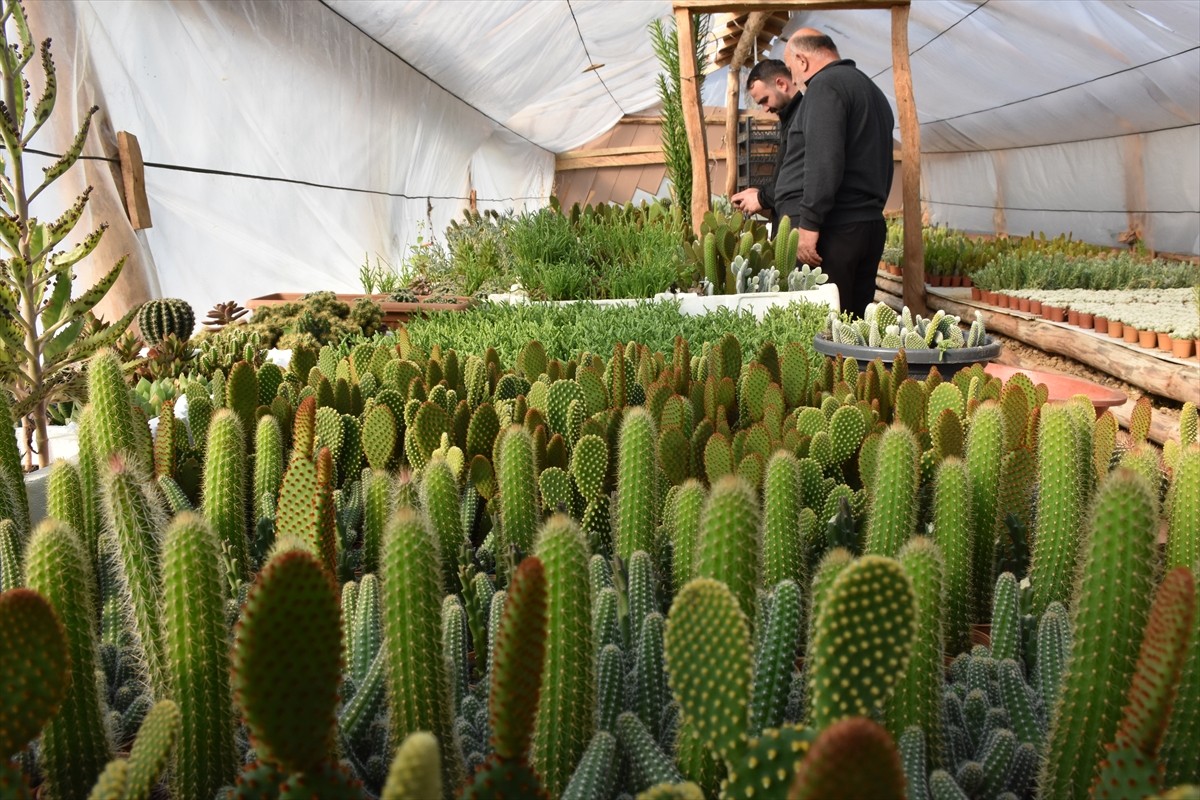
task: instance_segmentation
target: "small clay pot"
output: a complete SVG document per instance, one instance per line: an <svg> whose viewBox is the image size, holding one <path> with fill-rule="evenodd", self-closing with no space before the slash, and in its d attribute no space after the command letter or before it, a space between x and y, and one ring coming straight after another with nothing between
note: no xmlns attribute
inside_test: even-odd
<svg viewBox="0 0 1200 800"><path fill-rule="evenodd" d="M1168 333L1157 332L1157 348L1161 351L1168 352L1172 352L1172 338Z"/></svg>
<svg viewBox="0 0 1200 800"><path fill-rule="evenodd" d="M962 285L965 287L973 287L973 281L969 275L965 275L961 277L963 282Z"/></svg>
<svg viewBox="0 0 1200 800"><path fill-rule="evenodd" d="M1072 309L1068 309L1067 314L1067 321L1069 325L1078 326L1080 317L1079 312Z"/></svg>
<svg viewBox="0 0 1200 800"><path fill-rule="evenodd" d="M982 291L977 287L971 285L971 300L978 301L982 299Z"/></svg>
<svg viewBox="0 0 1200 800"><path fill-rule="evenodd" d="M959 275L954 275L950 277L950 286L956 288L963 286L963 276Z"/></svg>
<svg viewBox="0 0 1200 800"><path fill-rule="evenodd" d="M1038 300L1030 300L1030 307L1029 309L1030 313L1037 315L1041 315L1043 309L1042 302Z"/></svg>
<svg viewBox="0 0 1200 800"><path fill-rule="evenodd" d="M1109 321L1106 317L1100 316L1096 316L1094 320L1094 329L1097 334L1107 334L1109 327Z"/></svg>
<svg viewBox="0 0 1200 800"><path fill-rule="evenodd" d="M1145 349L1153 349L1157 347L1158 341L1158 336L1157 332L1148 330L1140 330L1138 337L1138 342L1139 346Z"/></svg>
<svg viewBox="0 0 1200 800"><path fill-rule="evenodd" d="M1017 308L1019 311L1027 313L1030 312L1031 306L1031 301L1027 298L1017 298Z"/></svg>
<svg viewBox="0 0 1200 800"><path fill-rule="evenodd" d="M1135 326L1125 325L1123 335L1123 340L1127 343L1135 344L1139 342L1141 332Z"/></svg>
<svg viewBox="0 0 1200 800"><path fill-rule="evenodd" d="M1079 312L1077 324L1082 328L1088 330L1092 329L1094 326L1094 315L1090 313Z"/></svg>
<svg viewBox="0 0 1200 800"><path fill-rule="evenodd" d="M1108 326L1108 334L1111 338L1122 339L1124 334L1124 323L1119 320L1110 320Z"/></svg>
<svg viewBox="0 0 1200 800"><path fill-rule="evenodd" d="M1059 307L1043 304L1042 309L1043 316L1046 320L1059 323L1064 322L1066 315L1065 309Z"/></svg>
<svg viewBox="0 0 1200 800"><path fill-rule="evenodd" d="M1177 358L1185 359L1190 357L1193 350L1194 340L1188 339L1173 339L1172 344L1172 355Z"/></svg>

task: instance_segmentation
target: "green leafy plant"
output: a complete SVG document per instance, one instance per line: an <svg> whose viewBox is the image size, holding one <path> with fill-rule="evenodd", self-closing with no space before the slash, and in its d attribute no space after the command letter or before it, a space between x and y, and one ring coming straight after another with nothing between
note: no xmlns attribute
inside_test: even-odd
<svg viewBox="0 0 1200 800"><path fill-rule="evenodd" d="M692 172L692 158L684 122L683 107L683 95L678 38L674 23L665 24L661 18L650 23L649 30L653 47L662 71L657 77L658 92L662 108L662 141L667 175L672 187L672 200L681 211L685 226L691 228ZM704 76L702 43L709 38L710 19L706 14L693 17L692 34L695 57L696 93L701 92Z"/></svg>

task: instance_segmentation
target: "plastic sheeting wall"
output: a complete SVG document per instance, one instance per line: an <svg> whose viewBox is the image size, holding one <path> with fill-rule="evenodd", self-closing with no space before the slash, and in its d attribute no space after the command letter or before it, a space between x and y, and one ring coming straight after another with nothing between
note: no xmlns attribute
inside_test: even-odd
<svg viewBox="0 0 1200 800"><path fill-rule="evenodd" d="M88 162L86 179L95 186L92 220L83 219L78 234L103 220L112 223L104 251L88 261L99 272L124 252L132 257L108 317L119 307L159 294L187 298L200 314L216 302L280 291L360 291L357 269L368 253L398 266L419 234L440 233L465 207L472 184L484 208L542 205L553 181L554 154L508 131L429 81L322 4L281 0L239 0L232 2L133 2L126 0L32 3L31 24L36 38L52 37L60 90L53 130L34 141L34 146L61 153L89 104L102 106L86 153L98 156L115 155L115 130L130 130L141 141L153 227L134 235L120 207L113 171L102 161ZM154 163L308 182L317 185L159 168ZM83 176L54 200L61 205Z"/></svg>

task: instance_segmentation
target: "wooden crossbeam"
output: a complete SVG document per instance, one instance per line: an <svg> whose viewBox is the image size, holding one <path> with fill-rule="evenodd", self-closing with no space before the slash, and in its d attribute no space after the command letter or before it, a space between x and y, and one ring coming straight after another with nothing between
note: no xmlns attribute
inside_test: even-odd
<svg viewBox="0 0 1200 800"><path fill-rule="evenodd" d="M673 8L686 10L696 13L722 13L744 14L754 11L796 11L885 9L897 6L910 6L910 0L673 0Z"/></svg>

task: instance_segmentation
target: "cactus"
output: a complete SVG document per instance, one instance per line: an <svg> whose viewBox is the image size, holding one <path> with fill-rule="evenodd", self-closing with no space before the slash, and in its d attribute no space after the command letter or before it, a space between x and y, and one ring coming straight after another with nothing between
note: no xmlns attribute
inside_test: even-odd
<svg viewBox="0 0 1200 800"><path fill-rule="evenodd" d="M973 529L970 523L970 487L968 469L959 459L949 458L939 464L935 481L933 535L943 556L943 581L945 588L945 602L943 625L946 652L962 653L968 645L970 623L974 616L972 551L973 541Z"/></svg>
<svg viewBox="0 0 1200 800"><path fill-rule="evenodd" d="M246 465L247 457L245 441L240 421L233 411L222 409L214 415L209 429L207 455L205 461L202 509L205 517L235 560L238 574L244 579L250 574L246 503L247 489Z"/></svg>
<svg viewBox="0 0 1200 800"><path fill-rule="evenodd" d="M897 555L903 545L916 530L917 514L917 493L919 482L918 457L919 453L917 443L911 432L901 425L893 425L884 434L881 442L866 536L865 552L892 558Z"/></svg>
<svg viewBox="0 0 1200 800"><path fill-rule="evenodd" d="M747 619L754 619L759 569L759 509L754 493L741 478L728 476L716 482L705 504L702 516L695 574L725 583L737 599L740 607Z"/></svg>
<svg viewBox="0 0 1200 800"><path fill-rule="evenodd" d="M65 461L56 461L51 470L48 482L47 497L47 516L64 522L82 538L85 527L83 491L79 470L75 465Z"/></svg>
<svg viewBox="0 0 1200 800"><path fill-rule="evenodd" d="M1061 691L1062 679L1071 648L1071 636L1070 623L1066 609L1062 604L1054 602L1041 617L1038 624L1036 647L1037 656L1036 660L1037 682L1042 698L1042 706L1048 713L1057 707Z"/></svg>
<svg viewBox="0 0 1200 800"><path fill-rule="evenodd" d="M1146 795L1162 788L1162 771L1159 750L1171 710L1189 641L1194 629L1193 620L1196 596L1193 576L1186 567L1177 567L1166 574L1156 594L1150 613L1121 721L1092 791L1093 798L1117 798L1126 795L1137 785L1137 794Z"/></svg>
<svg viewBox="0 0 1200 800"><path fill-rule="evenodd" d="M166 400L161 405L158 424L153 443L153 460L154 474L156 478L164 476L174 477L180 453L186 449L186 442L181 441L183 430L181 422L174 416L174 401Z"/></svg>
<svg viewBox="0 0 1200 800"><path fill-rule="evenodd" d="M391 735L393 741L401 741L410 734L421 730L430 731L437 737L442 759L443 781L448 791L462 782L463 766L453 731L450 688L443 655L440 633L440 610L442 594L442 573L437 540L417 512L403 506L392 518L385 530L381 558L384 642L390 660L389 681Z"/></svg>
<svg viewBox="0 0 1200 800"><path fill-rule="evenodd" d="M775 587L782 580L792 580L801 585L806 584L803 545L799 523L801 506L799 467L796 457L785 451L777 451L768 462L764 484L762 545L763 557L761 581L764 587ZM777 727L776 723L767 727Z"/></svg>
<svg viewBox="0 0 1200 800"><path fill-rule="evenodd" d="M609 796L612 791L615 775L617 741L612 734L604 730L597 730L562 795L562 800L590 800Z"/></svg>
<svg viewBox="0 0 1200 800"><path fill-rule="evenodd" d="M783 725L794 667L802 632L803 602L798 584L790 580L783 580L775 587L770 608L769 621L761 636L755 657L753 692L750 711L749 734L760 735L766 728L777 728Z"/></svg>
<svg viewBox="0 0 1200 800"><path fill-rule="evenodd" d="M846 716L868 716L887 700L895 683L907 665L915 629L915 601L912 586L900 565L891 559L868 555L845 567L834 581L820 607L810 651L809 676L810 723L818 732ZM866 641L873 646L863 649L858 643Z"/></svg>
<svg viewBox="0 0 1200 800"><path fill-rule="evenodd" d="M7 519L12 520L22 541L27 540L30 530L30 519L28 497L24 487L24 473L15 435L11 437L4 433L0 437L0 520ZM0 391L0 432L12 430L14 425L9 404L9 393Z"/></svg>
<svg viewBox="0 0 1200 800"><path fill-rule="evenodd" d="M389 769L388 776L381 795L381 800L426 800L442 797L444 793L442 782L437 739L429 732L417 731L406 737L397 750Z"/></svg>
<svg viewBox="0 0 1200 800"><path fill-rule="evenodd" d="M1080 470L1076 447L1075 417L1066 406L1051 405L1043 408L1040 418L1038 441L1038 528L1034 543L1030 576L1033 587L1032 614L1041 615L1053 601L1069 604L1083 518Z"/></svg>
<svg viewBox="0 0 1200 800"><path fill-rule="evenodd" d="M38 525L30 540L24 557L27 587L43 596L61 620L66 636L72 679L59 709L42 730L40 756L46 789L58 797L85 797L111 757L112 751L94 678L97 668L94 622L96 615L92 602L89 571L83 549L75 533L59 521L49 520Z"/></svg>
<svg viewBox="0 0 1200 800"><path fill-rule="evenodd" d="M169 700L160 700L148 713L139 729L128 760L127 781L124 796L127 800L150 800L151 793L165 769L181 728L181 716L179 706Z"/></svg>
<svg viewBox="0 0 1200 800"><path fill-rule="evenodd" d="M458 484L452 469L444 458L434 458L423 471L420 491L422 508L427 515L434 533L439 541L439 548L442 555L443 582L448 592L458 587L458 557L467 540L462 527Z"/></svg>
<svg viewBox="0 0 1200 800"><path fill-rule="evenodd" d="M856 798L877 798L881 800L903 800L906 796L904 773L896 746L883 728L869 719L858 717L839 721L824 729L812 744L797 771L789 798L796 800L834 800Z"/></svg>
<svg viewBox="0 0 1200 800"><path fill-rule="evenodd" d="M664 664L665 623L662 614L653 611L643 619L636 645L636 668L635 709L639 717L656 740L662 740L664 711L670 698Z"/></svg>
<svg viewBox="0 0 1200 800"><path fill-rule="evenodd" d="M497 563L504 563L505 559L500 556L510 548L515 548L521 555L532 552L540 512L537 497L537 481L533 437L523 428L515 426L503 433L498 445L500 449L497 472L500 494L501 547L497 550Z"/></svg>
<svg viewBox="0 0 1200 800"><path fill-rule="evenodd" d="M169 336L173 336L181 341L187 341L191 336L195 326L195 317L194 310L186 301L176 298L164 298L148 301L141 306L136 315L137 325L142 339L150 346L158 344Z"/></svg>
<svg viewBox="0 0 1200 800"><path fill-rule="evenodd" d="M11 590L24 585L23 552L23 544L17 531L16 526L11 519L2 519L0 523L0 592Z"/></svg>
<svg viewBox="0 0 1200 800"><path fill-rule="evenodd" d="M397 438L397 424L392 412L385 404L374 405L366 414L362 426L361 435L364 454L371 469L378 470L385 470L392 461L395 453Z"/></svg>
<svg viewBox="0 0 1200 800"><path fill-rule="evenodd" d="M1004 659L1019 660L1021 651L1021 624L1019 602L1019 586L1015 576L1007 572L1000 575L997 580L993 601L991 640L992 656L998 661Z"/></svg>
<svg viewBox="0 0 1200 800"><path fill-rule="evenodd" d="M385 526L393 513L393 489L390 475L384 472L373 470L364 476L364 488L365 506L363 526L362 570L367 573L377 571Z"/></svg>
<svg viewBox="0 0 1200 800"><path fill-rule="evenodd" d="M531 762L552 797L561 794L592 736L594 728L595 692L587 544L577 526L567 516L555 515L544 526L538 537L536 552L545 567L548 595L547 610L548 626L543 690L538 702Z"/></svg>
<svg viewBox="0 0 1200 800"><path fill-rule="evenodd" d="M670 611L666 636L666 658L671 689L682 710L686 724L708 748L714 750L728 763L744 744L749 721L747 699L752 681L749 624L736 598L724 583L702 576L691 581L677 595Z"/></svg>
<svg viewBox="0 0 1200 800"><path fill-rule="evenodd" d="M268 517L266 504L268 497L273 506L278 497L284 473L284 446L278 421L273 416L267 415L258 420L255 437L254 477L253 482L253 513L255 522Z"/></svg>
<svg viewBox="0 0 1200 800"><path fill-rule="evenodd" d="M1090 519L1090 536L1084 549L1084 561L1075 592L1072 624L1074 640L1060 699L1051 721L1047 758L1038 783L1046 797L1083 798L1090 789L1105 743L1112 740L1132 674L1138 638L1145 622L1150 601L1149 588L1153 579L1157 533L1154 496L1141 478L1123 469L1112 473L1100 487Z"/></svg>
<svg viewBox="0 0 1200 800"><path fill-rule="evenodd" d="M226 406L237 415L244 437L250 437L256 426L256 412L259 405L259 390L257 373L252 365L245 361L239 361L232 367L226 386ZM245 445L253 452L254 440L250 439Z"/></svg>
<svg viewBox="0 0 1200 800"><path fill-rule="evenodd" d="M443 651L452 692L452 709L456 715L461 706L462 702L469 689L468 658L468 635L466 613L461 601L455 594L448 594L443 598L441 623Z"/></svg>
<svg viewBox="0 0 1200 800"><path fill-rule="evenodd" d="M618 717L616 728L618 741L622 750L629 760L629 774L630 787L635 791L640 792L658 784L670 784L681 783L683 779L679 772L669 758L662 750L635 714L626 711Z"/></svg>
<svg viewBox="0 0 1200 800"><path fill-rule="evenodd" d="M1004 446L1004 415L998 403L988 401L978 408L972 416L966 442L966 464L970 478L972 527L973 531L972 570L976 619L985 619L991 604L991 590L994 582L993 563L996 537L1001 516L998 501Z"/></svg>
<svg viewBox="0 0 1200 800"><path fill-rule="evenodd" d="M0 762L6 762L36 737L48 720L54 716L65 699L71 676L67 634L52 606L43 596L30 589L16 588L0 593L0 640L6 643L0 654L0 738ZM0 777L0 792L6 791Z"/></svg>
<svg viewBox="0 0 1200 800"><path fill-rule="evenodd" d="M1200 766L1194 756L1200 747L1200 634L1197 630L1197 622L1200 618L1200 592L1194 592L1198 596L1195 601L1191 638L1178 685L1178 693L1175 699L1161 749L1161 758L1164 768L1166 785L1177 785L1183 783L1200 783ZM1200 559L1192 567L1192 577L1200 575Z"/></svg>
<svg viewBox="0 0 1200 800"><path fill-rule="evenodd" d="M697 480L688 480L683 483L674 497L674 507L670 515L670 533L672 560L671 574L676 592L694 576L695 554L697 550L701 518L706 496L705 487Z"/></svg>
<svg viewBox="0 0 1200 800"><path fill-rule="evenodd" d="M943 653L942 627L943 567L941 554L935 544L924 537L915 537L902 549L899 561L911 583L916 605L916 627L907 668L897 682L894 694L887 706L887 727L897 739L911 725L919 726L924 733L931 765L940 766L944 763L942 735Z"/></svg>
<svg viewBox="0 0 1200 800"><path fill-rule="evenodd" d="M1180 453L1166 504L1169 523L1167 541L1166 566L1170 568L1179 566L1192 567L1200 558L1200 447L1192 446Z"/></svg>
<svg viewBox="0 0 1200 800"><path fill-rule="evenodd" d="M180 743L173 778L176 794L181 797L212 797L218 788L232 781L238 766L234 738L234 721L229 680L229 659L224 611L225 597L218 542L210 527L196 514L181 514L169 525L163 543L162 572L163 599L162 618L164 664L169 676L170 693L179 705L182 716Z"/></svg>
<svg viewBox="0 0 1200 800"><path fill-rule="evenodd" d="M618 447L617 516L616 534L618 555L627 560L636 550L653 551L656 499L655 445L656 435L652 416L643 408L632 406L625 410Z"/></svg>
<svg viewBox="0 0 1200 800"><path fill-rule="evenodd" d="M150 465L141 463L137 435L134 430L135 422L129 390L124 377L118 357L112 351L104 350L97 353L90 362L88 370L88 397L94 413L93 427L94 445L97 457L103 459L116 452L126 453L148 475Z"/></svg>

